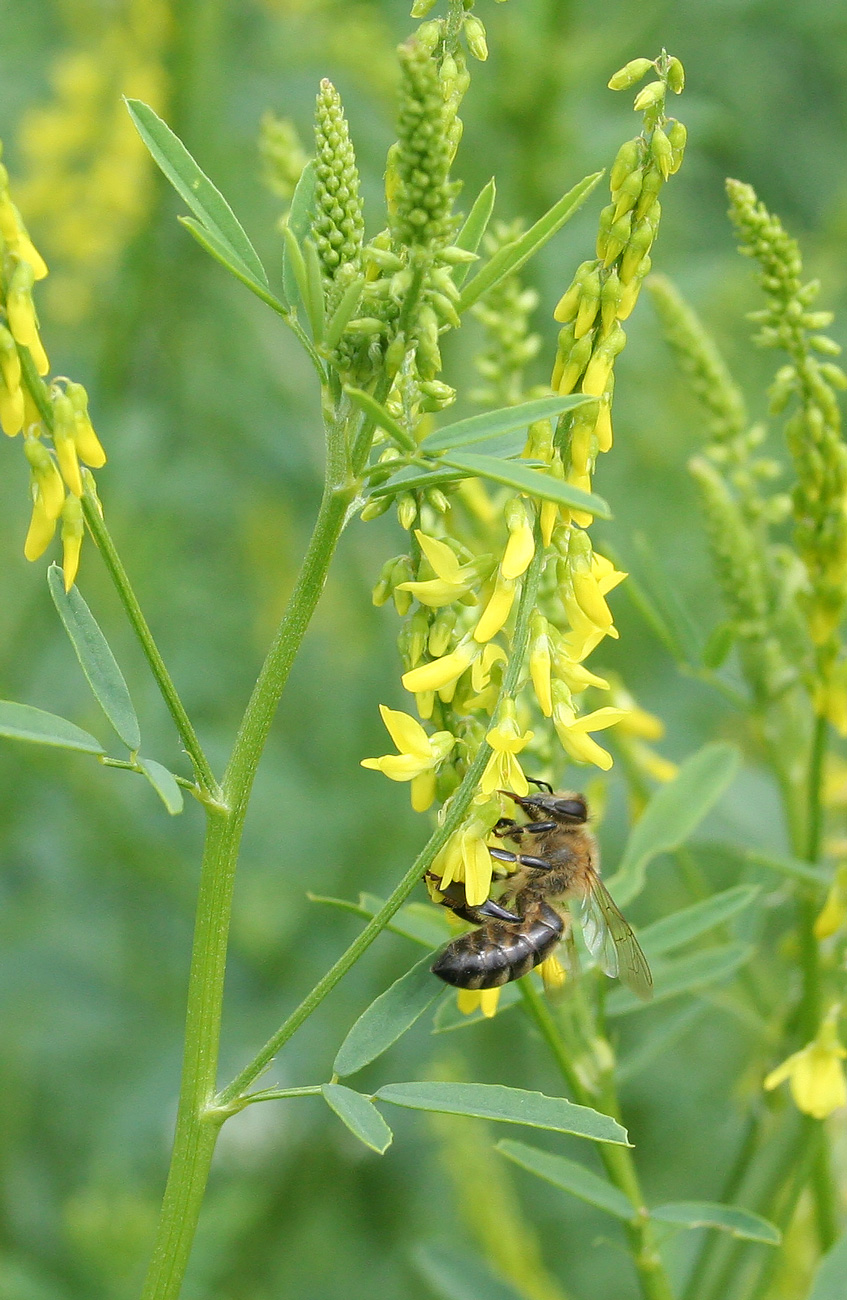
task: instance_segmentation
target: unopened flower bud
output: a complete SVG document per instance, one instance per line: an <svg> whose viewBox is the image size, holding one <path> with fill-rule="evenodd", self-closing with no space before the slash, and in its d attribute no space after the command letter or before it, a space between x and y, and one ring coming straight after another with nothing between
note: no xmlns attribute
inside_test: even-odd
<svg viewBox="0 0 847 1300"><path fill-rule="evenodd" d="M484 25L475 15L469 14L464 19L464 31L470 53L481 62L488 59L488 50Z"/></svg>
<svg viewBox="0 0 847 1300"><path fill-rule="evenodd" d="M659 109L663 106L666 94L665 82L658 80L650 83L642 89L636 97L634 104L635 112L648 112L652 110Z"/></svg>
<svg viewBox="0 0 847 1300"><path fill-rule="evenodd" d="M415 497L409 493L404 493L399 496L397 503L397 516L399 524L404 530L409 531L413 526L417 517L418 509Z"/></svg>
<svg viewBox="0 0 847 1300"><path fill-rule="evenodd" d="M651 60L644 58L637 58L627 63L612 76L608 83L608 88L612 90L626 90L637 84L654 64Z"/></svg>
<svg viewBox="0 0 847 1300"><path fill-rule="evenodd" d="M668 87L676 94L681 93L684 88L685 82L685 76L683 66L678 58L672 57L669 61L666 74Z"/></svg>

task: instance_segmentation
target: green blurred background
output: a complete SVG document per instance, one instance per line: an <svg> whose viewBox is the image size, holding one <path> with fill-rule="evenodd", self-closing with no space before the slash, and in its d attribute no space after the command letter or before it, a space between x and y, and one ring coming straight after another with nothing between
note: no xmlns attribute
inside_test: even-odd
<svg viewBox="0 0 847 1300"><path fill-rule="evenodd" d="M84 381L109 464L98 476L110 523L163 652L211 756L221 765L306 539L320 490L321 440L312 375L285 327L202 254L174 219L181 207L124 137L116 98L124 91L152 99L225 192L270 268L280 266L279 202L262 183L257 136L265 109L294 118L308 147L313 92L328 75L343 93L363 175L370 234L379 227L381 176L393 120L393 46L412 29L406 0L26 0L0 4L0 132L24 214L53 271L38 300L53 370ZM0 750L0 994L3 1026L0 1056L0 1297L4 1300L122 1300L135 1294L154 1225L175 1109L185 987L202 820L198 806L171 820L142 781L77 756L4 742ZM820 306L839 308L845 295L847 15L825 0L704 0L700 3L479 0L492 57L474 68L457 171L470 197L496 171L499 216L534 218L585 173L606 165L636 128L630 97L605 90L610 73L630 58L667 48L685 62L689 85L677 111L690 128L686 164L667 190L654 267L673 276L716 332L760 415L769 363L749 346L743 313L758 305L748 266L734 251L721 184L727 174L750 182L803 241L809 269L825 282ZM439 1295L414 1260L421 1243L485 1253L484 1238L517 1234L530 1298L634 1296L636 1286L615 1229L598 1213L487 1158L487 1133L395 1113L396 1142L383 1159L365 1152L315 1098L255 1107L225 1126L186 1293L192 1300L393 1299ZM349 942L359 923L309 902L305 893L387 892L428 833L403 789L357 766L386 747L376 704L402 707L391 608L373 610L369 593L383 560L402 546L394 516L349 529L275 726L248 821L234 917L222 1070L239 1067ZM627 569L643 570L645 535L703 638L720 616L686 460L699 441L699 415L674 371L645 296L617 367L616 446L596 479L616 518L601 531ZM626 1083L625 1108L650 1200L717 1198L756 1079L735 1083L745 1030L715 999L685 1037ZM43 562L28 566L21 553L28 512L25 468L18 444L1 447L0 695L61 713L108 739L47 595ZM437 1072L558 1092L555 1073L522 1017L512 1011L491 1023L432 1038L422 1022L362 1079L363 1086ZM622 592L615 607L622 641L599 656L669 728L662 752L678 760L715 735L741 736L739 717L709 688L681 677ZM365 1005L418 956L408 941L385 934L266 1076L283 1087L325 1079L338 1041ZM187 774L173 730L92 545L85 546L80 582L131 681L149 754ZM544 382L554 354L553 304L592 245L600 193L530 268L545 345L533 379ZM704 836L784 849L775 797L751 759ZM683 902L672 863L659 864L633 918L643 923ZM613 769L603 844L610 865L625 831L625 797ZM627 1019L620 1034L624 1055L678 1010L673 1003ZM448 381L472 386L473 325L445 360ZM735 883L732 864L700 854L716 888ZM695 1235L670 1247L679 1270ZM568 1153L595 1159L574 1140Z"/></svg>

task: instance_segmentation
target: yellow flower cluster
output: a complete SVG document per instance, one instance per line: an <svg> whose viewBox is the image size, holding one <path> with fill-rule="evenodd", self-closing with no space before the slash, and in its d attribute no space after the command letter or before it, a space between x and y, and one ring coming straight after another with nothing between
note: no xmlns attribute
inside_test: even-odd
<svg viewBox="0 0 847 1300"><path fill-rule="evenodd" d="M363 762L395 780L410 780L416 810L448 799L484 741L491 749L468 815L443 846L429 871L436 900L450 884L461 882L468 905L479 906L489 895L493 871L488 841L498 819L512 811L501 791L525 795L530 787L523 765L525 752L534 753L530 774L558 776L562 752L571 762L610 769L613 757L593 736L632 717L631 744L658 737L661 725L620 692L609 704L583 712L584 691L611 692L611 683L584 664L605 637L618 638L608 597L627 575L593 548L588 531L592 514L519 492L492 497L480 480L469 480L456 491L408 493L397 517L411 532L409 554L388 561L373 594L378 605L392 597L405 622L400 642L405 668L401 683L414 697L419 719L383 708L382 716L399 752ZM664 89L682 89L679 63L664 56L655 63L663 93L639 96L646 132L621 150L612 175L613 203L602 215L597 261L583 265L556 312L564 324L551 386L563 394L578 390L598 399L565 416L556 431L549 420L530 425L523 455L555 478L589 492L596 455L612 446L611 405L614 360L626 340L620 322L630 314L646 271L659 214L657 190L682 159L683 137L663 115ZM534 560L539 592L529 615L529 637L515 645L515 610ZM461 994L461 1008L494 1014L498 991ZM654 778L667 780L674 768L645 748L637 760ZM565 977L557 962L542 972L551 985ZM503 673L511 664L514 689L503 693Z"/></svg>
<svg viewBox="0 0 847 1300"><path fill-rule="evenodd" d="M97 291L112 272L146 216L153 193L150 156L134 128L122 102L122 95L140 98L161 113L165 98L164 60L172 24L168 0L126 0L98 29L98 35L83 47L59 55L49 72L54 96L48 104L32 108L22 119L19 142L25 172L17 193L23 213L40 230L42 242L55 266L46 306L53 318L73 325L90 314L97 301Z"/></svg>
<svg viewBox="0 0 847 1300"><path fill-rule="evenodd" d="M31 240L10 194L6 169L0 165L0 251L2 255L2 276L0 280L0 426L10 438L23 432L24 452L29 464L33 507L24 549L28 560L35 560L48 548L61 518L65 585L68 590L76 577L84 529L81 501L84 485L85 466L99 468L107 459L89 419L87 394L82 385L66 379L55 380L48 389L41 377L49 373L49 362L41 340L32 295L34 283L47 275L47 267Z"/></svg>

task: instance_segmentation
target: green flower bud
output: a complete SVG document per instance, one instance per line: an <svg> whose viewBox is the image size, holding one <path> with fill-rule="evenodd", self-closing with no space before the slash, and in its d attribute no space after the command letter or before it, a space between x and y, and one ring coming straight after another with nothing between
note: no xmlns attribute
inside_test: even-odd
<svg viewBox="0 0 847 1300"><path fill-rule="evenodd" d="M369 500L362 510L360 517L363 522L367 522L376 518L385 513L391 505L391 498L387 496Z"/></svg>
<svg viewBox="0 0 847 1300"><path fill-rule="evenodd" d="M414 496L409 493L402 493L397 500L397 516L399 524L404 530L409 531L414 525L417 518L418 511L417 502Z"/></svg>
<svg viewBox="0 0 847 1300"><path fill-rule="evenodd" d="M639 136L624 143L620 148L612 166L609 180L611 192L614 197L630 173L640 168L644 155L644 139Z"/></svg>
<svg viewBox="0 0 847 1300"><path fill-rule="evenodd" d="M433 619L429 634L427 646L429 654L435 658L439 658L446 654L450 646L457 619L457 611L448 605L437 611Z"/></svg>
<svg viewBox="0 0 847 1300"><path fill-rule="evenodd" d="M668 64L666 73L667 83L670 88L676 95L683 91L685 83L685 76L683 66L678 58L672 57Z"/></svg>
<svg viewBox="0 0 847 1300"><path fill-rule="evenodd" d="M435 5L438 0L414 0L412 8L410 12L410 16L415 19L425 18ZM419 35L420 29L417 30Z"/></svg>
<svg viewBox="0 0 847 1300"><path fill-rule="evenodd" d="M450 503L444 492L437 488L428 488L425 494L426 498L429 505L440 514L444 514L450 509Z"/></svg>
<svg viewBox="0 0 847 1300"><path fill-rule="evenodd" d="M444 38L445 26L443 20L434 20L422 24L418 27L415 36L416 41L422 50L431 55Z"/></svg>
<svg viewBox="0 0 847 1300"><path fill-rule="evenodd" d="M657 197L665 181L658 167L652 166L645 169L640 195L634 211L634 219L637 221L642 219L650 213L657 201Z"/></svg>
<svg viewBox="0 0 847 1300"><path fill-rule="evenodd" d="M484 25L476 16L470 14L464 18L463 27L469 50L474 57L480 61L485 61L488 57L488 50Z"/></svg>
<svg viewBox="0 0 847 1300"><path fill-rule="evenodd" d="M604 267L608 268L618 257L628 243L632 226L632 212L627 212L611 224L606 241L603 261Z"/></svg>
<svg viewBox="0 0 847 1300"><path fill-rule="evenodd" d="M666 93L665 83L660 80L649 83L641 90L635 99L634 108L636 112L649 112L657 109L661 110L664 104Z"/></svg>
<svg viewBox="0 0 847 1300"><path fill-rule="evenodd" d="M621 281L616 268L612 266L608 271L602 287L600 296L601 324L604 333L608 331L617 317L618 308L620 304L622 289Z"/></svg>
<svg viewBox="0 0 847 1300"><path fill-rule="evenodd" d="M673 151L669 138L660 127L656 127L652 134L650 147L652 156L656 162L662 175L663 179L667 180L671 172L671 167L673 159Z"/></svg>
<svg viewBox="0 0 847 1300"><path fill-rule="evenodd" d="M675 119L667 125L667 136L671 146L671 160L670 169L671 175L679 170L683 159L687 138L687 129L683 123Z"/></svg>
<svg viewBox="0 0 847 1300"><path fill-rule="evenodd" d="M625 90L630 88L643 78L650 68L654 67L653 61L645 58L637 58L629 62L612 76L608 83L608 88L612 90Z"/></svg>
<svg viewBox="0 0 847 1300"><path fill-rule="evenodd" d="M637 168L628 175L618 189L614 192L613 197L615 204L615 220L633 208L639 198L642 186L643 172L642 168Z"/></svg>
<svg viewBox="0 0 847 1300"><path fill-rule="evenodd" d="M579 339L592 328L600 305L600 276L599 267L590 272L582 281L579 307L574 327L574 339Z"/></svg>

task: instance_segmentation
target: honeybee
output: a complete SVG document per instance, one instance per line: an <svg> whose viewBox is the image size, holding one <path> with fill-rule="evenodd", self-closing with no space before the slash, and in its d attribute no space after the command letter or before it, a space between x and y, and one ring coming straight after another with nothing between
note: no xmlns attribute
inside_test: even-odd
<svg viewBox="0 0 847 1300"><path fill-rule="evenodd" d="M491 857L517 866L498 901L490 898L477 907L467 905L461 886L449 885L442 904L479 928L454 939L444 948L431 968L438 977L454 986L471 989L495 988L526 974L549 956L566 933L568 922L549 900L578 900L583 937L587 947L607 975L618 978L644 1001L652 997L652 978L649 965L630 927L599 877L599 855L595 839L586 828L589 816L584 796L573 793L555 794L549 783L533 780L539 791L523 797L503 790L531 820L522 824L511 818L501 818L493 830L497 837L511 840L519 847L517 853L491 846Z"/></svg>

